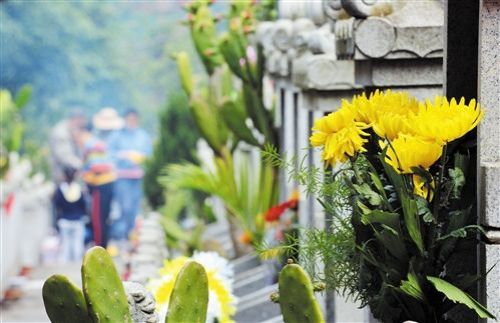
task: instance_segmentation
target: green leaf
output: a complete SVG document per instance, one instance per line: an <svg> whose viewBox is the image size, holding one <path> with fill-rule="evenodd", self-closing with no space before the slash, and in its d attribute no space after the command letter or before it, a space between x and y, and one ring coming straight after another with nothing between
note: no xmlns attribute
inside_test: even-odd
<svg viewBox="0 0 500 323"><path fill-rule="evenodd" d="M425 253L424 252L424 248L421 229L418 214L418 210L416 201L410 198L404 193L400 191L400 197L404 215L404 219L405 225L411 238L415 244L418 248L421 254Z"/></svg>
<svg viewBox="0 0 500 323"><path fill-rule="evenodd" d="M378 206L381 204L382 200L380 196L380 195L373 191L367 183L364 183L360 185L356 184L353 184L353 186L357 192L359 194L365 199L369 201L370 204L374 206Z"/></svg>
<svg viewBox="0 0 500 323"><path fill-rule="evenodd" d="M404 243L398 238L398 234L390 227L389 230L386 229L381 231L374 230L374 234L380 243L395 257L399 260L404 261L407 257L406 248L405 250Z"/></svg>
<svg viewBox="0 0 500 323"><path fill-rule="evenodd" d="M239 104L231 100L229 100L222 104L220 111L221 116L228 128L235 134L237 138L246 142L251 145L255 146L260 147L260 145L253 135L250 129L246 124L246 120L247 116L244 107Z"/></svg>
<svg viewBox="0 0 500 323"><path fill-rule="evenodd" d="M496 319L496 317L483 306L472 297L457 287L450 283L440 278L431 276L427 276L427 280L431 282L438 291L442 293L450 300L456 303L459 303L464 305L475 311L479 317L484 318L489 318Z"/></svg>
<svg viewBox="0 0 500 323"><path fill-rule="evenodd" d="M468 225L461 228L456 229L452 231L448 234L441 237L437 239L437 241L444 240L450 238L465 238L467 235L467 230L475 230L484 234L486 234L484 230L481 226L477 225Z"/></svg>
<svg viewBox="0 0 500 323"><path fill-rule="evenodd" d="M363 215L364 214L368 214L372 212L372 210L370 209L359 200L356 201L357 206ZM326 204L327 203L321 203L323 207L327 207Z"/></svg>
<svg viewBox="0 0 500 323"><path fill-rule="evenodd" d="M372 181L374 185L380 194L387 200L387 199L383 185L380 179L376 173L372 172L369 173L369 174Z"/></svg>
<svg viewBox="0 0 500 323"><path fill-rule="evenodd" d="M189 239L184 230L174 219L166 217L161 217L160 222L165 232L169 237L174 239L176 240L185 241L189 240Z"/></svg>
<svg viewBox="0 0 500 323"><path fill-rule="evenodd" d="M387 146L378 157L384 169L384 170L393 186L394 186L394 189L401 198L401 194L403 194L407 195L408 189L405 183L403 175L399 174L393 169L391 165L387 164L385 161L386 152L389 146Z"/></svg>
<svg viewBox="0 0 500 323"><path fill-rule="evenodd" d="M384 224L399 232L399 214L395 213L377 210L375 210L368 213L362 215L361 222L366 225L368 224L379 223Z"/></svg>
<svg viewBox="0 0 500 323"><path fill-rule="evenodd" d="M22 108L30 101L32 93L32 88L30 85L26 84L27 85L22 86L17 93L15 99L15 103L18 109Z"/></svg>
<svg viewBox="0 0 500 323"><path fill-rule="evenodd" d="M461 190L465 184L465 176L461 168L456 167L448 170L450 178L452 182L452 197L455 199L459 199L460 197Z"/></svg>
<svg viewBox="0 0 500 323"><path fill-rule="evenodd" d="M401 283L400 290L406 294L419 300L424 300L424 295L422 291L422 289L418 281L418 279L415 273L411 272L409 272L406 280L401 281Z"/></svg>
<svg viewBox="0 0 500 323"><path fill-rule="evenodd" d="M424 221L424 222L429 223L435 222L435 219L428 206L428 201L425 199L419 196L416 197L416 202L418 211L418 215L421 216Z"/></svg>

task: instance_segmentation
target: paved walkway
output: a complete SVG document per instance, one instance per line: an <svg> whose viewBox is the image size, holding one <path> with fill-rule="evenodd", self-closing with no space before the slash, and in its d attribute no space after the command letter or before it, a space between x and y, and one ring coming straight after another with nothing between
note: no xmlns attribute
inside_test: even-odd
<svg viewBox="0 0 500 323"><path fill-rule="evenodd" d="M29 280L23 286L23 297L16 301L12 301L2 306L0 314L0 322L4 323L11 322L49 322L49 320L44 309L41 289L42 291L43 282L50 276L57 273L66 275L71 281L80 286L81 286L80 272L80 263L76 264L73 264L49 267L41 267L34 269Z"/></svg>

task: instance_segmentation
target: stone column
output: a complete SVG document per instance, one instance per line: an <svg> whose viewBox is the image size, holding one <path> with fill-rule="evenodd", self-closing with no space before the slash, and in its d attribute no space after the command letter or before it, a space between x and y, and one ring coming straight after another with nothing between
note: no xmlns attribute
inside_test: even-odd
<svg viewBox="0 0 500 323"><path fill-rule="evenodd" d="M478 156L479 174L479 191L480 197L479 202L480 218L487 231L488 242L485 247L485 260L483 268L487 270L496 265L486 278L485 295L487 308L500 318L500 189L500 0L482 0L480 6L479 21L479 100L487 112L479 128L478 136L479 150ZM492 319L487 322L494 322Z"/></svg>

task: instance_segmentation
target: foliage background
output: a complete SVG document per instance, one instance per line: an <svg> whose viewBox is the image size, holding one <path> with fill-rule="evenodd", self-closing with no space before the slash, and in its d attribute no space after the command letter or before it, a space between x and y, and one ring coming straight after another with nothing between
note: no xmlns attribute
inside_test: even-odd
<svg viewBox="0 0 500 323"><path fill-rule="evenodd" d="M161 206L165 203L164 189L158 181L158 178L166 165L170 163L189 162L195 162L195 148L199 135L195 124L191 116L188 105L188 100L186 96L183 92L180 92L171 94L165 107L161 113L159 122L162 126L159 132L158 138L153 151L153 156L146 163L146 171L144 181L144 192L150 205L155 209Z"/></svg>
<svg viewBox="0 0 500 323"><path fill-rule="evenodd" d="M38 147L44 144L51 127L74 107L81 107L89 115L105 106L111 106L122 112L132 106L140 110L143 124L154 135L157 130L157 115L169 93L177 92L180 88L174 62L169 56L172 52L183 50L194 53L188 29L180 24L186 13L181 9L185 1L131 2L87 1L56 2L45 1L1 1L0 6L1 72L0 87L8 89L14 94L23 84L30 83L34 90L31 102L23 111L23 118L26 122L27 138L35 142ZM200 70L200 62L194 61L194 70Z"/></svg>

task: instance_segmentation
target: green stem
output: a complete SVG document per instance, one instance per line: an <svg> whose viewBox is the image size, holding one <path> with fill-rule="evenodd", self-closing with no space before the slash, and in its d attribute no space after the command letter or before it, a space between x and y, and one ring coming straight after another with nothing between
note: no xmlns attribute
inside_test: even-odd
<svg viewBox="0 0 500 323"><path fill-rule="evenodd" d="M436 184L436 191L433 212L437 220L439 218L440 198L441 198L440 194L442 185L443 183L445 166L446 162L447 146L446 144L443 148L443 152L440 161L440 170L439 174L438 181Z"/></svg>

